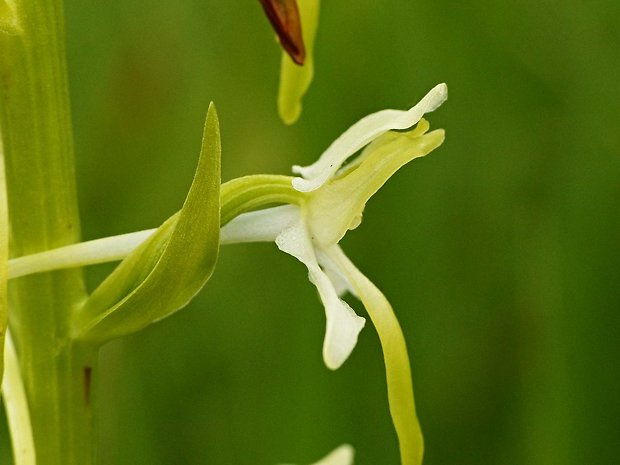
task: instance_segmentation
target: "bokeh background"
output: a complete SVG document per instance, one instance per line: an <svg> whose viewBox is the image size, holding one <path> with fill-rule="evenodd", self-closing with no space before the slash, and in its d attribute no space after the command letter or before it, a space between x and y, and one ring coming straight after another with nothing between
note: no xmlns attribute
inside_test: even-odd
<svg viewBox="0 0 620 465"><path fill-rule="evenodd" d="M403 0L323 1L316 50L316 76L297 126L285 127L278 119L275 107L280 53L257 1L165 0L118 1L66 0L68 56L84 238L89 239L157 226L181 205L195 167L206 108L215 100L223 134L223 179L254 173L289 173L291 164L309 164L348 126L367 113L389 107L406 109L438 82L448 82L451 99L429 118L433 126L447 129L447 140L439 150L401 170L367 206L362 227L348 235L342 244L356 264L372 278L394 304L409 343L419 412L425 433L427 465L556 465L617 463L620 428L619 352L620 270L620 9L616 0L416 1ZM100 463L104 465L239 464L311 463L344 441L356 446L358 465L398 464L397 443L389 420L380 347L372 325L367 326L351 359L335 374L321 364L324 312L301 264L268 244L223 247L215 276L187 309L139 334L108 345L102 354L99 400ZM11 463L5 429L1 431L1 463ZM93 287L108 269L89 269L88 280Z"/></svg>

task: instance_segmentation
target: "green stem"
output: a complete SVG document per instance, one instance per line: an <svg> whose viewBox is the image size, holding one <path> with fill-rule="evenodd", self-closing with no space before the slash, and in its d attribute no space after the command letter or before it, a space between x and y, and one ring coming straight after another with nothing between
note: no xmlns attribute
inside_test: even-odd
<svg viewBox="0 0 620 465"><path fill-rule="evenodd" d="M11 256L19 256L39 252L79 241L79 223L74 176L73 149L65 55L62 0L20 0L14 2L16 27L12 35L0 33L0 122L5 155L8 201L11 227ZM82 276L78 269L31 276L12 281L9 290L9 324L14 337L30 413L38 465L89 465L93 458L92 415L88 394L94 369L95 350L75 345L67 338L71 310L86 297Z"/></svg>
<svg viewBox="0 0 620 465"><path fill-rule="evenodd" d="M64 269L80 267L122 260L157 231L157 228L120 235L107 237L100 239L78 243L42 252L11 259L8 268L8 279L13 279L28 275Z"/></svg>
<svg viewBox="0 0 620 465"><path fill-rule="evenodd" d="M33 274L69 268L81 267L109 262L122 260L158 230L150 229L83 242L11 259L8 268L8 279L13 279ZM254 175L235 179L222 185L221 206L221 221L222 227L239 214L275 203L287 203L300 204L304 196L292 188L290 177L274 175ZM171 219L176 218L176 213Z"/></svg>

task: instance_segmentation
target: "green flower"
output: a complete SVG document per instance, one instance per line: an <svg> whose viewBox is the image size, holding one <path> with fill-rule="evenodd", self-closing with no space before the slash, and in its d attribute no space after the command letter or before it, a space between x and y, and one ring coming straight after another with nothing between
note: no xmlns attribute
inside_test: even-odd
<svg viewBox="0 0 620 465"><path fill-rule="evenodd" d="M281 206L242 214L223 227L221 233L221 243L274 241L280 250L295 257L307 267L310 282L316 286L326 314L326 328L323 346L323 359L329 369L338 369L352 352L365 322L341 297L347 291L362 301L380 337L384 355L390 410L399 439L402 465L420 465L423 455L423 440L415 409L409 359L403 334L389 302L376 286L356 268L338 245L348 230L360 225L365 204L397 170L414 159L426 155L439 146L444 140L444 130L428 131L429 123L421 116L436 109L447 97L447 85L441 84L434 88L415 106L408 111L384 110L365 117L336 139L315 163L306 167L294 166L293 171L301 176L292 180L294 188L301 193L298 204ZM351 162L343 164L363 147L361 154ZM408 129L417 124L415 128L406 132L392 131Z"/></svg>
<svg viewBox="0 0 620 465"><path fill-rule="evenodd" d="M293 187L304 194L299 205L286 205L240 215L222 228L222 243L266 241L275 241L280 250L293 256L307 266L310 280L317 288L326 313L327 321L323 352L325 363L330 369L337 369L350 354L364 325L364 319L356 315L350 307L340 296L347 291L357 296L350 274L339 264L341 252L338 243L347 232L360 224L363 210L370 197L402 166L414 159L425 155L441 144L444 138L443 130L428 132L429 126L422 116L438 107L447 97L447 87L440 83L409 111L385 110L369 115L358 122L333 142L316 163L307 167L294 166L293 171L302 176L293 180ZM357 159L345 166L344 162L364 146L365 148ZM418 127L408 132L395 132L390 130L409 128L418 123Z"/></svg>

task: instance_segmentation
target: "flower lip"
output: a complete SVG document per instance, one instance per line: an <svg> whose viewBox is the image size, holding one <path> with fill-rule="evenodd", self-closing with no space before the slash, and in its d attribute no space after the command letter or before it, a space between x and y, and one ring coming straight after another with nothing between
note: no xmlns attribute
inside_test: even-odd
<svg viewBox="0 0 620 465"><path fill-rule="evenodd" d="M323 358L326 366L333 370L338 369L346 360L354 349L360 332L364 326L365 319L355 314L352 308L340 297L347 290L351 290L351 287L342 273L328 255L328 251L324 251L313 242L306 220L303 209L294 205L285 205L241 214L222 228L221 239L223 243L232 243L266 241L274 241L280 250L296 258L307 267L309 280L314 284L325 309L326 321L326 328L323 346Z"/></svg>
<svg viewBox="0 0 620 465"><path fill-rule="evenodd" d="M296 258L307 267L309 279L315 286L325 309L326 319L326 329L323 347L323 358L326 365L329 369L336 370L344 363L353 350L357 342L358 336L365 324L365 319L356 315L352 308L343 300L339 298L339 290L329 276L320 265L317 254L321 252L312 241L308 227L304 218L300 216L299 220L292 225L284 229L277 237L275 242L280 250Z"/></svg>
<svg viewBox="0 0 620 465"><path fill-rule="evenodd" d="M344 162L359 150L370 143L378 137L390 130L402 130L407 129L418 123L424 114L434 111L448 98L447 84L442 83L437 85L422 98L419 103L407 111L397 110L383 110L369 115L361 119L347 130L332 143L316 162L311 165L303 167L297 165L293 166L293 172L302 176L292 179L293 187L300 192L308 192L316 190L338 171Z"/></svg>

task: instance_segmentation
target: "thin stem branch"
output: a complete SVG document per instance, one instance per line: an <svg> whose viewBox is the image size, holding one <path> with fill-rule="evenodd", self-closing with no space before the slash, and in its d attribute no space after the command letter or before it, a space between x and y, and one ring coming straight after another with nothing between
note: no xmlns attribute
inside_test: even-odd
<svg viewBox="0 0 620 465"><path fill-rule="evenodd" d="M73 156L73 143L65 53L63 0L13 0L10 11L19 27L10 34L0 34L0 126L5 159L7 192L11 231L11 255L16 256L27 255L78 242L80 234ZM9 319L27 399L38 465L90 465L94 458L94 448L91 404L85 402L84 369L93 365L93 350L74 345L69 338L69 320L73 310L86 296L82 274L78 269L25 277L11 282L11 303Z"/></svg>
<svg viewBox="0 0 620 465"><path fill-rule="evenodd" d="M29 275L63 269L80 267L121 260L126 257L157 230L157 228L118 235L79 243L11 259L8 264L8 278L13 279ZM232 180L222 186L222 201L221 220L224 227L232 218L247 211L275 203L301 203L303 197L291 187L291 178L282 176L256 175ZM229 244L241 241L229 238L225 232L220 238L221 244Z"/></svg>
<svg viewBox="0 0 620 465"><path fill-rule="evenodd" d="M13 279L27 275L69 268L80 267L121 260L127 256L154 233L157 229L151 229L84 242L21 257L9 260L8 278Z"/></svg>

